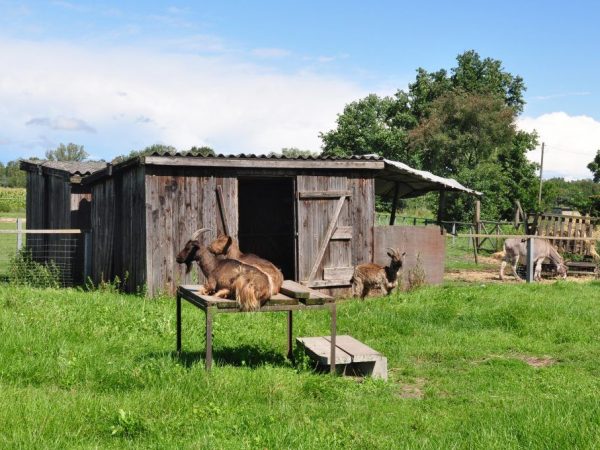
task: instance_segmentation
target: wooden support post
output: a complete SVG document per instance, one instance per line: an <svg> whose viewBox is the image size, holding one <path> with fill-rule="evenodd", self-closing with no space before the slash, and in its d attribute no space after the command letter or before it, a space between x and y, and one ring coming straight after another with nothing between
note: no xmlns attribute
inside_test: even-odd
<svg viewBox="0 0 600 450"><path fill-rule="evenodd" d="M207 307L206 310L206 339L205 337L206 346L205 367L207 371L210 371L212 366L212 330L213 314L212 307Z"/></svg>
<svg viewBox="0 0 600 450"><path fill-rule="evenodd" d="M176 299L176 348L177 354L181 354L181 297L179 293L178 292Z"/></svg>
<svg viewBox="0 0 600 450"><path fill-rule="evenodd" d="M226 218L225 210L225 206L221 186L217 186L216 191L218 207L223 229L224 234L229 236L229 229Z"/></svg>
<svg viewBox="0 0 600 450"><path fill-rule="evenodd" d="M336 367L336 326L337 328L336 319L336 305L334 301L331 305L331 337L330 341L331 345L330 350L330 373L335 375Z"/></svg>
<svg viewBox="0 0 600 450"><path fill-rule="evenodd" d="M439 225L442 225L442 222L445 216L446 202L446 191L440 191L439 195L439 199L437 217L437 221Z"/></svg>
<svg viewBox="0 0 600 450"><path fill-rule="evenodd" d="M83 260L83 273L84 283L88 283L87 282L92 276L92 232L89 230L83 233L83 253L84 251Z"/></svg>
<svg viewBox="0 0 600 450"><path fill-rule="evenodd" d="M17 217L16 221L16 225L18 233L17 234L17 251L21 250L23 245L22 228L22 219Z"/></svg>
<svg viewBox="0 0 600 450"><path fill-rule="evenodd" d="M399 192L399 183L395 182L394 194L393 199L391 210L390 220L389 225L394 225L395 221L397 205Z"/></svg>
<svg viewBox="0 0 600 450"><path fill-rule="evenodd" d="M289 360L293 362L293 310L292 312L291 310L287 312L287 341L288 351L287 356Z"/></svg>
<svg viewBox="0 0 600 450"><path fill-rule="evenodd" d="M534 255L534 246L535 246L534 242L535 238L527 238L527 267L526 280L529 284L534 281L534 275L535 271L533 255Z"/></svg>
<svg viewBox="0 0 600 450"><path fill-rule="evenodd" d="M476 200L475 203L474 225L475 227L475 234L481 234L481 227L480 206L480 200ZM480 244L479 238L475 238L474 242L474 246L478 251Z"/></svg>

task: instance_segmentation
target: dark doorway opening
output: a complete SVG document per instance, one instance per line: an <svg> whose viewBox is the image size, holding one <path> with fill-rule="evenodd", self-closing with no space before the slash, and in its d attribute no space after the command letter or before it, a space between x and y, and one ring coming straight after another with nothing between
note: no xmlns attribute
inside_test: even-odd
<svg viewBox="0 0 600 450"><path fill-rule="evenodd" d="M245 253L253 253L272 262L282 270L285 279L295 279L295 227L294 180L290 178L278 178L276 179L239 179L239 241L241 251Z"/></svg>

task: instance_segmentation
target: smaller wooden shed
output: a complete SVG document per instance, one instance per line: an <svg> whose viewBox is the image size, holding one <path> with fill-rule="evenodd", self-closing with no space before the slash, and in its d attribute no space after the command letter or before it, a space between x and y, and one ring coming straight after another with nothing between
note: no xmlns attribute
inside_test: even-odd
<svg viewBox="0 0 600 450"><path fill-rule="evenodd" d="M377 240L375 226L375 191L393 185L397 197L414 195L434 190L451 190L474 193L452 180L440 179L431 174L395 164L378 156L291 158L244 155L195 156L176 154L155 154L131 159L101 170L85 178L84 183L92 192L93 259L92 270L94 281L111 280L117 275L130 292L145 286L150 295L174 292L178 284L204 280L198 270L187 276L183 267L175 262L175 256L197 228L206 227L213 231L203 236L207 244L224 230L239 240L242 251L258 254L272 261L282 269L285 277L334 295L348 294L353 267L360 263L378 261L376 244L394 246L396 231L387 232ZM435 267L443 271L443 248ZM433 231L443 243L440 229Z"/></svg>
<svg viewBox="0 0 600 450"><path fill-rule="evenodd" d="M43 160L21 160L20 169L27 172L26 208L26 229L33 230L78 229L85 230L91 230L91 188L81 183L82 178L106 167L106 162L49 161ZM41 261L64 259L63 252L57 243L62 237L49 234L47 235L27 235L27 244L36 260ZM83 281L83 251L82 246L79 241L73 248L75 255L68 261L73 274L69 276L75 283Z"/></svg>

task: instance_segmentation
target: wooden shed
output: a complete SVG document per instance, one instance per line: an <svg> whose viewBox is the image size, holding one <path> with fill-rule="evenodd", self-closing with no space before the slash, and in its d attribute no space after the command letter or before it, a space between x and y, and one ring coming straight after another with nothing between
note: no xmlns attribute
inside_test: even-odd
<svg viewBox="0 0 600 450"><path fill-rule="evenodd" d="M47 161L43 160L21 160L20 165L21 170L27 171L26 208L26 229L34 230L79 229L88 231L91 227L91 188L81 184L82 178L106 167L106 162ZM52 249L60 248L56 241L62 237L53 235L28 235L27 244L30 249L37 249L33 255L37 261L57 260L58 256L53 253ZM72 262L73 274L72 278L76 282L82 281L83 277L81 245L75 245L77 254Z"/></svg>
<svg viewBox="0 0 600 450"><path fill-rule="evenodd" d="M375 189L379 182L384 189L390 182L402 184L397 190L408 196L417 188L420 192L435 190L469 190L459 185L450 186L424 178L426 172L401 170L379 156L288 158L247 155L231 156L186 156L175 154L137 157L103 169L85 178L84 183L92 192L91 225L93 232L93 252L92 273L95 281L112 280L117 275L130 292L145 286L150 295L174 292L178 284L204 280L198 268L186 276L183 266L176 264L175 257L196 229L206 227L213 231L204 235L206 245L224 230L238 239L242 251L258 254L272 261L282 269L285 277L337 295L347 294L353 268L356 264L373 261L377 250L375 242ZM382 245L394 244L383 238Z"/></svg>

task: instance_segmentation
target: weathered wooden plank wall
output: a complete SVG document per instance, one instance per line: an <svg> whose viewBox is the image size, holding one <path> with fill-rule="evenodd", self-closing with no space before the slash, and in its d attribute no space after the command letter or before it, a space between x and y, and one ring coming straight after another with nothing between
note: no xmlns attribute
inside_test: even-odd
<svg viewBox="0 0 600 450"><path fill-rule="evenodd" d="M237 237L237 179L233 177L215 177L205 170L194 168L155 168L149 168L145 183L147 236L146 264L148 293L154 296L162 292L173 294L178 284L203 282L204 278L197 265L193 265L192 272L186 274L184 265L177 264L175 257L198 228L210 228L211 230L200 237L202 243L207 244L217 236L217 232L223 229L217 204L216 186L221 186L225 207L225 214L230 233Z"/></svg>
<svg viewBox="0 0 600 450"><path fill-rule="evenodd" d="M92 207L91 220L93 233L92 237L93 243L92 268L92 280L97 284L103 281L112 281L114 276L113 265L113 252L115 237L115 228L116 208L115 187L116 181L114 177L92 186ZM143 233L142 229L139 233Z"/></svg>
<svg viewBox="0 0 600 450"><path fill-rule="evenodd" d="M406 253L402 275L403 286L407 286L408 274L409 270L415 267L419 257L426 276L425 281L429 284L437 284L443 281L445 258L445 238L440 227L436 226L419 227L405 226L375 226L374 231L375 245L374 262L385 266L390 262L387 253L387 247L398 248Z"/></svg>

